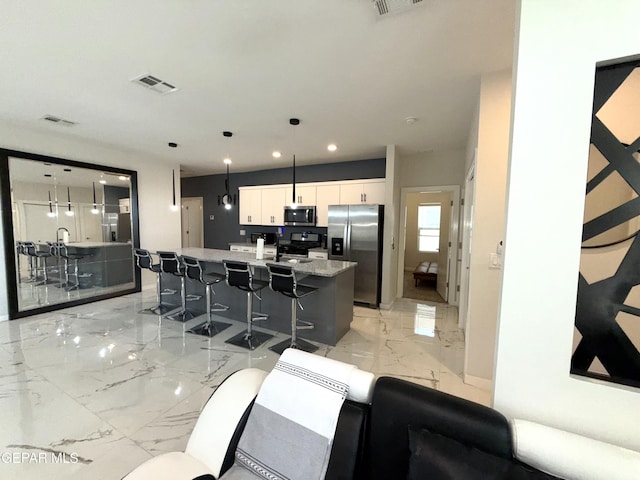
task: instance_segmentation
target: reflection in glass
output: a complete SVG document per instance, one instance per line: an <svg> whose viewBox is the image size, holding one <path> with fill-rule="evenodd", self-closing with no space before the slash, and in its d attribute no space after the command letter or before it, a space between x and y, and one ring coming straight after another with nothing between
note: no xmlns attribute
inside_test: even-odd
<svg viewBox="0 0 640 480"><path fill-rule="evenodd" d="M126 175L19 158L9 158L12 213L14 229L18 310L24 311L135 288L134 267L132 255L131 182Z"/></svg>

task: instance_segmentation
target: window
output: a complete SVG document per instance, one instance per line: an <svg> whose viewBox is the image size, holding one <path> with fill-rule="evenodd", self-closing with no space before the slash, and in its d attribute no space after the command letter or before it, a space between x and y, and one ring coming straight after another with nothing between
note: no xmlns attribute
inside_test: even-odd
<svg viewBox="0 0 640 480"><path fill-rule="evenodd" d="M441 204L426 204L418 206L418 250L421 252L439 252L440 228Z"/></svg>

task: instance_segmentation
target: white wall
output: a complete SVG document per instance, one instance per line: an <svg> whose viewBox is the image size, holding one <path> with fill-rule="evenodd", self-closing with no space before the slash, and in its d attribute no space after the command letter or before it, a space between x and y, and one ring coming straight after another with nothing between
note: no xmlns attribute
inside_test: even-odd
<svg viewBox="0 0 640 480"><path fill-rule="evenodd" d="M489 268L491 253L496 253L498 243L504 239L505 201L509 140L511 92L511 71L503 71L482 76L481 82L477 128L477 158L475 168L475 194L473 220L473 235L471 246L469 291L468 295L469 315L466 332L465 381L484 386L493 378L494 358L499 298L501 283L501 270ZM475 127L470 134L474 137Z"/></svg>
<svg viewBox="0 0 640 480"><path fill-rule="evenodd" d="M441 186L448 185L464 185L464 163L465 155L464 150L447 150L409 155L403 155L400 166L399 181L399 187Z"/></svg>
<svg viewBox="0 0 640 480"><path fill-rule="evenodd" d="M637 20L640 16L640 3L634 0L610 2L587 0L579 2L560 2L549 0L522 0L520 9L510 157L505 256L496 359L494 406L509 416L531 419L586 434L640 451L640 394L638 390L569 375L575 311L595 69L596 62L640 54Z"/></svg>
<svg viewBox="0 0 640 480"><path fill-rule="evenodd" d="M179 204L180 197L179 162L170 165L152 157L136 152L122 150L103 144L80 140L67 133L29 130L19 126L4 123L0 123L0 147L10 149L96 164L137 171L138 186L140 238L141 247L151 250L181 248L180 211L170 211L172 200L172 169L176 170L176 197ZM0 318L7 315L8 310L5 295L0 295ZM3 256L0 268L0 278L5 279L5 262ZM150 276L143 276L145 286L155 280Z"/></svg>

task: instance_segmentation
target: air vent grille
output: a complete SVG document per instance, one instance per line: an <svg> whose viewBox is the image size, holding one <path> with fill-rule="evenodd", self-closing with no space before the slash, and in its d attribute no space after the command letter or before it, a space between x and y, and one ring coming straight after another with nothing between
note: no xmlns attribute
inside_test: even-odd
<svg viewBox="0 0 640 480"><path fill-rule="evenodd" d="M372 0L375 8L380 16L385 16L392 13L397 13L406 10L411 7L417 5L423 3L423 0Z"/></svg>
<svg viewBox="0 0 640 480"><path fill-rule="evenodd" d="M173 92L177 90L177 87L157 77L150 75L146 74L141 76L140 76L133 79L132 82L137 83L137 84L161 94L165 94Z"/></svg>
<svg viewBox="0 0 640 480"><path fill-rule="evenodd" d="M68 127L76 125L76 122L74 122L67 120L51 115L45 115L42 119L49 122Z"/></svg>

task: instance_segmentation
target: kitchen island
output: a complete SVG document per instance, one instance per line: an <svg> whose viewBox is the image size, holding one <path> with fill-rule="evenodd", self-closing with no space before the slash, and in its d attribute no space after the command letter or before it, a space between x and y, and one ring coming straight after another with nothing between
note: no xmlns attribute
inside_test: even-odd
<svg viewBox="0 0 640 480"><path fill-rule="evenodd" d="M316 287L317 291L301 300L304 309L297 317L314 324L314 329L301 331L301 336L307 339L333 346L349 329L353 314L354 274L356 263L332 260L308 259L286 259L281 259L281 264L292 266L300 283ZM274 259L266 257L262 260L257 260L255 254L235 251L197 248L185 248L176 250L177 255L194 257L207 263L205 272L215 272L224 275L223 260L230 260L246 262L253 266L255 278L268 281L267 263L274 263ZM283 295L272 291L268 287L259 292L261 300L254 297L253 310L270 315L266 321L255 322L254 326L260 329L273 330L287 334L291 334L291 300ZM246 323L246 294L235 287L230 287L223 281L214 286L215 295L212 301L231 307L226 311L215 314ZM206 312L204 287L197 281L186 279L186 294L201 295L201 299L187 302L187 309L197 316ZM172 275L162 274L163 286L179 290L179 279ZM172 301L174 306L179 306L179 294ZM163 295L164 302L167 296Z"/></svg>

